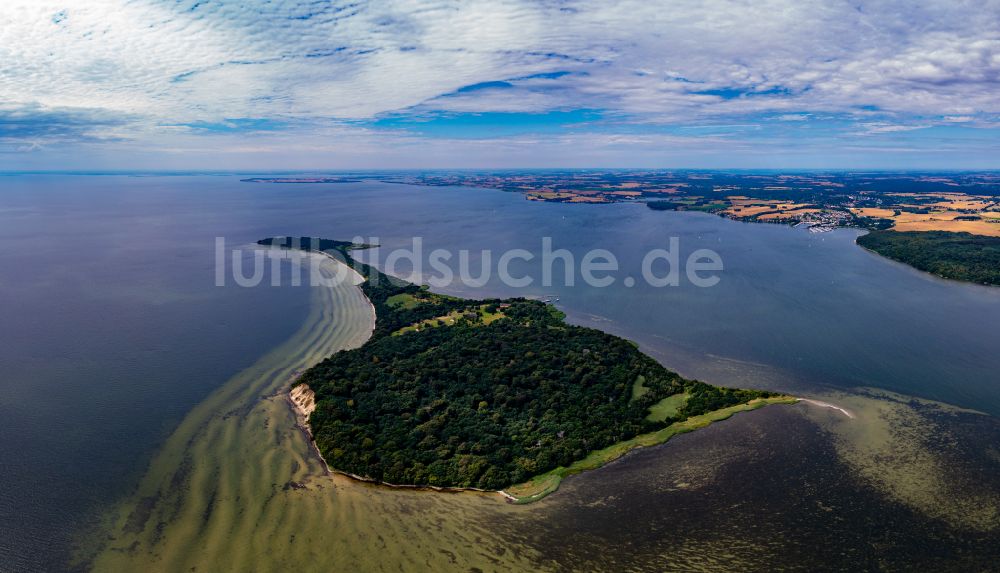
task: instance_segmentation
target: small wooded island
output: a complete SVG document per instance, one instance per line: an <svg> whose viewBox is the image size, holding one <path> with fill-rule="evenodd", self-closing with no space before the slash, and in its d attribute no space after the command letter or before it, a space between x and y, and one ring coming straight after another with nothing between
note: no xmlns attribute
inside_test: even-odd
<svg viewBox="0 0 1000 573"><path fill-rule="evenodd" d="M396 279L350 257L352 249L367 247L342 241L278 238L259 241L261 245L321 250L354 267L367 280L359 285L374 307L377 316L373 336L360 348L338 352L304 373L294 385L307 385L315 394L315 408L308 420L315 443L331 469L387 484L503 490L515 501L533 501L555 490L561 477L605 464L635 447L652 445L741 411L797 399L764 391L723 388L680 377L638 350L632 342L594 329L566 324L562 313L546 303L524 299L467 300L433 293L425 288Z"/></svg>

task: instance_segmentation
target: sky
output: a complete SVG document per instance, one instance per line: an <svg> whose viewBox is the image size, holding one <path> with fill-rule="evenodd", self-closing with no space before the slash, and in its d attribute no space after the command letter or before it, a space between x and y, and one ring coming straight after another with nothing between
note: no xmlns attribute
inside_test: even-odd
<svg viewBox="0 0 1000 573"><path fill-rule="evenodd" d="M1000 0L883 2L826 0L516 1L339 2L264 0L1 0L0 5L0 170L273 170L567 167L657 167L777 169L1000 169Z"/></svg>

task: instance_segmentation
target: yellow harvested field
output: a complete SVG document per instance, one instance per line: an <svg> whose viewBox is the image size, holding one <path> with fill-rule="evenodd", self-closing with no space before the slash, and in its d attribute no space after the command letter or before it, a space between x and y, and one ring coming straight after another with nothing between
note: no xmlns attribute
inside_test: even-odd
<svg viewBox="0 0 1000 573"><path fill-rule="evenodd" d="M912 205L899 205L900 215L894 215L893 209L867 208L852 208L851 211L857 215L890 219L894 222L893 230L902 231L939 231L962 232L988 236L1000 236L1000 214L994 216L992 212L987 210L995 207L996 203L992 198L954 193L943 193L932 195L943 200L934 204ZM970 221L958 219L972 214L982 217L982 219ZM920 194L904 193L893 193L897 196L917 196ZM931 209L931 213L919 213L908 210Z"/></svg>
<svg viewBox="0 0 1000 573"><path fill-rule="evenodd" d="M900 215L893 218L894 222L901 223L931 221L949 221L966 214L955 211L943 211L928 213L914 213L903 211Z"/></svg>
<svg viewBox="0 0 1000 573"><path fill-rule="evenodd" d="M743 196L730 196L726 198L733 204L722 213L736 217L743 217L758 216L763 220L778 218L787 218L783 213L792 213L788 217L819 211L815 209L811 209L809 204L774 200L749 199Z"/></svg>
<svg viewBox="0 0 1000 573"><path fill-rule="evenodd" d="M931 204L930 207L936 207L946 209L970 210L979 211L985 210L994 204L990 201L982 200L956 200L954 201L948 201Z"/></svg>
<svg viewBox="0 0 1000 573"><path fill-rule="evenodd" d="M888 193L884 193L888 196L901 197L946 197L947 194L928 194L909 192L890 192Z"/></svg>
<svg viewBox="0 0 1000 573"><path fill-rule="evenodd" d="M935 193L894 192L885 194L889 196L900 197L937 198L947 203L975 201L979 201L988 203L995 202L995 198L985 195L973 195L962 193L949 192Z"/></svg>
<svg viewBox="0 0 1000 573"><path fill-rule="evenodd" d="M730 215L742 217L760 215L760 214L774 211L775 207L771 205L750 206L734 205L723 212Z"/></svg>
<svg viewBox="0 0 1000 573"><path fill-rule="evenodd" d="M575 196L571 193L559 192L536 192L527 194L526 197L530 200L548 200L548 201L560 199L569 199Z"/></svg>
<svg viewBox="0 0 1000 573"><path fill-rule="evenodd" d="M775 213L769 213L761 215L757 218L760 220L778 220L798 217L807 214L820 212L819 209L808 208L804 209L797 209Z"/></svg>
<svg viewBox="0 0 1000 573"><path fill-rule="evenodd" d="M895 212L893 209L873 208L852 208L850 209L855 215L859 215L864 217L883 218L892 218Z"/></svg>
<svg viewBox="0 0 1000 573"><path fill-rule="evenodd" d="M810 205L805 203L780 203L775 206L780 210L784 211L793 210L798 210L810 207Z"/></svg>
<svg viewBox="0 0 1000 573"><path fill-rule="evenodd" d="M897 222L892 229L899 231L940 231L965 232L980 235L1000 237L1000 222L989 222L989 220L966 221L960 220L919 220L912 221Z"/></svg>
<svg viewBox="0 0 1000 573"><path fill-rule="evenodd" d="M777 205L785 203L785 202L778 200L769 200L757 199L746 198L742 199L731 199L734 205L741 205L745 206L750 205Z"/></svg>
<svg viewBox="0 0 1000 573"><path fill-rule="evenodd" d="M967 200L971 198L982 199L988 199L988 196L982 196L970 195L962 193L944 192L946 193L933 194L932 196L942 197L946 199L956 201Z"/></svg>

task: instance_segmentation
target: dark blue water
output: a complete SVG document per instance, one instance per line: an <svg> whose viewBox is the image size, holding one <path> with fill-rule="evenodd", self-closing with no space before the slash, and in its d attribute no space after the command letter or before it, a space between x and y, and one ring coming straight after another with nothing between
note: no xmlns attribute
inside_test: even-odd
<svg viewBox="0 0 1000 573"><path fill-rule="evenodd" d="M309 294L303 289L214 287L214 240L221 235L233 247L273 234L318 235L333 238L378 237L384 253L422 236L425 254L435 248L503 251L515 247L539 253L544 235L579 259L590 248L608 249L618 257L622 271L613 287L593 288L541 285L538 261L512 265L514 275L534 274L537 284L520 289L504 286L497 277L480 289L453 284L443 291L470 296L525 295L557 297L572 320L631 337L670 367L722 384L746 384L797 391L823 385L838 387L873 386L1000 414L1000 290L943 281L857 249L850 229L816 235L783 226L738 223L703 214L654 212L639 205L565 205L528 202L518 195L486 190L416 187L378 183L297 185L239 183L238 177L0 176L0 496L0 571L57 569L74 530L132 487L153 451L190 408L229 377L292 334L306 314ZM667 247L671 236L679 238L683 258L697 248L714 248L725 263L718 286L700 289L683 280L679 287L623 286L624 276L636 277L645 251Z"/></svg>
<svg viewBox="0 0 1000 573"><path fill-rule="evenodd" d="M213 181L116 177L0 177L0 448L0 571L55 570L61 566L73 531L132 486L157 446L189 410L213 389L296 331L308 310L308 293L289 289L215 288L212 242L217 233L249 240L264 232L256 199L235 186L224 192L209 189Z"/></svg>

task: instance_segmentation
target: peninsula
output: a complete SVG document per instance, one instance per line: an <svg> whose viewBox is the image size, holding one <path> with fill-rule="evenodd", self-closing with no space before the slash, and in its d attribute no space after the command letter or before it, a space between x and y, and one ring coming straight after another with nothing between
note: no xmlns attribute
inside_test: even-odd
<svg viewBox="0 0 1000 573"><path fill-rule="evenodd" d="M605 464L635 447L652 445L740 411L775 403L791 403L797 399L764 391L724 388L681 377L639 351L633 343L598 330L567 324L561 311L542 302L520 298L473 300L444 296L384 274L350 256L353 249L366 247L347 242L302 238L278 238L259 241L262 245L323 251L354 267L366 280L359 285L376 310L376 324L371 338L360 348L337 353L299 376L292 391L299 402L306 396L308 421L315 445L331 469L363 479L394 485L504 490L513 501L533 501L555 490L561 477Z"/></svg>

